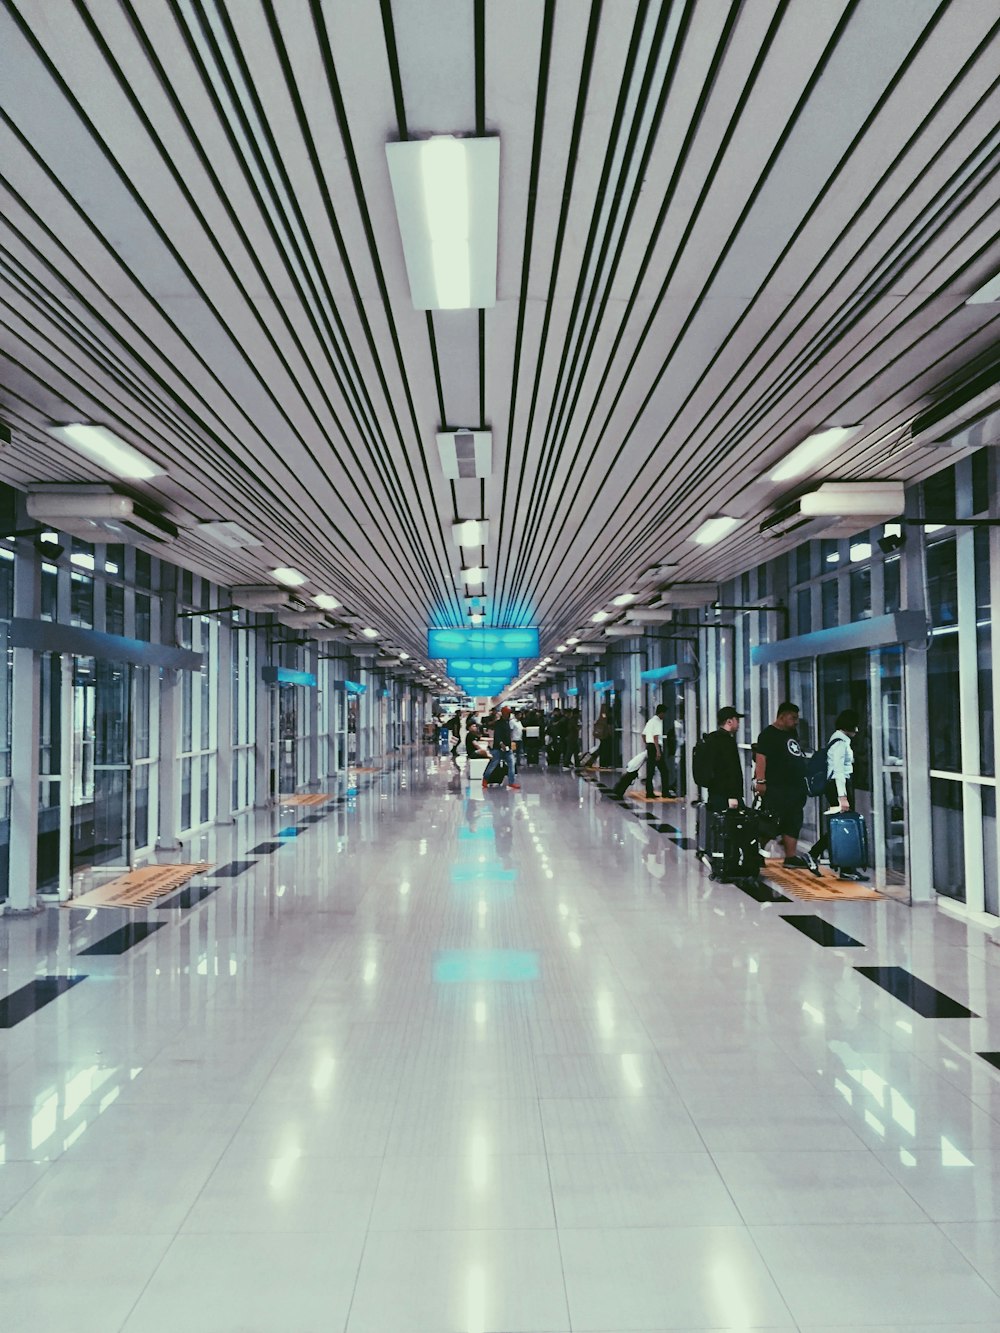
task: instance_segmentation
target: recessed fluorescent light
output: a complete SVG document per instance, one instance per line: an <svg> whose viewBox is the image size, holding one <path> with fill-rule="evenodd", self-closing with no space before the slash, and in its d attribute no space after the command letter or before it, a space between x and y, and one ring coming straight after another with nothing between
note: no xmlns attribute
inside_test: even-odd
<svg viewBox="0 0 1000 1333"><path fill-rule="evenodd" d="M298 587L304 584L308 581L307 576L291 567L279 567L271 570L271 576L280 583L288 587Z"/></svg>
<svg viewBox="0 0 1000 1333"><path fill-rule="evenodd" d="M700 545L710 545L719 541L736 527L739 523L738 519L730 516L720 515L707 520L702 524L694 535L693 540Z"/></svg>
<svg viewBox="0 0 1000 1333"><path fill-rule="evenodd" d="M831 454L857 431L858 427L854 425L845 427L831 427L810 435L792 450L770 475L771 481L782 482L794 479L809 472L821 461Z"/></svg>
<svg viewBox="0 0 1000 1333"><path fill-rule="evenodd" d="M470 620L473 625L481 625L486 617L481 613L472 613L470 616Z"/></svg>
<svg viewBox="0 0 1000 1333"><path fill-rule="evenodd" d="M341 605L339 601L331 595L325 594L317 594L312 597L314 604L324 610L331 611L337 608Z"/></svg>
<svg viewBox="0 0 1000 1333"><path fill-rule="evenodd" d="M851 561L860 561L870 558L872 554L872 547L870 543L866 542L852 544L849 549L849 556Z"/></svg>
<svg viewBox="0 0 1000 1333"><path fill-rule="evenodd" d="M361 630L362 635L371 639L379 638L379 633L377 630L367 627Z"/></svg>
<svg viewBox="0 0 1000 1333"><path fill-rule="evenodd" d="M439 134L428 139L386 144L386 153L413 304L418 309L491 308L496 302L499 181L499 140L495 138L461 138Z"/></svg>
<svg viewBox="0 0 1000 1333"><path fill-rule="evenodd" d="M933 523L929 524L925 524L923 528L925 533L934 533L942 530L946 525L938 523Z"/></svg>
<svg viewBox="0 0 1000 1333"><path fill-rule="evenodd" d="M556 652L565 652L567 649L567 644L557 645Z"/></svg>
<svg viewBox="0 0 1000 1333"><path fill-rule="evenodd" d="M463 547L473 547L485 545L488 538L488 522L484 520L466 520L452 524L453 537L457 544Z"/></svg>
<svg viewBox="0 0 1000 1333"><path fill-rule="evenodd" d="M966 299L966 304L979 304L992 303L1000 300L1000 273L998 273Z"/></svg>
<svg viewBox="0 0 1000 1333"><path fill-rule="evenodd" d="M567 645L576 645L581 640L576 636L572 636L567 639Z"/></svg>
<svg viewBox="0 0 1000 1333"><path fill-rule="evenodd" d="M49 428L49 433L92 456L108 470L123 478L141 480L164 475L166 469L153 463L119 437L107 427L82 423L72 423Z"/></svg>
<svg viewBox="0 0 1000 1333"><path fill-rule="evenodd" d="M610 618L610 613L606 612L602 610L595 613L591 618L592 622L597 623L602 623Z"/></svg>
<svg viewBox="0 0 1000 1333"><path fill-rule="evenodd" d="M469 566L462 568L461 572L463 581L467 584L480 584L484 582L486 572L486 568L481 566Z"/></svg>
<svg viewBox="0 0 1000 1333"><path fill-rule="evenodd" d="M403 661L408 660L410 655L404 651L399 651L399 658Z"/></svg>
<svg viewBox="0 0 1000 1333"><path fill-rule="evenodd" d="M620 607L627 606L636 599L636 595L631 593L624 593L612 599L612 604Z"/></svg>

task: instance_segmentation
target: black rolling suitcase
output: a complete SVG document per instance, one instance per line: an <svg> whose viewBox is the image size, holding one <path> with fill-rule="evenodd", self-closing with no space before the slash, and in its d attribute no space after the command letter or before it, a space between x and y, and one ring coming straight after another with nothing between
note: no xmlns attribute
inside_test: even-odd
<svg viewBox="0 0 1000 1333"><path fill-rule="evenodd" d="M505 756L494 766L492 772L489 771L489 765L484 775L484 782L488 785L502 785L503 781L507 774L507 762Z"/></svg>
<svg viewBox="0 0 1000 1333"><path fill-rule="evenodd" d="M758 838L758 823L756 812L743 807L712 812L705 804L698 808L698 854L712 869L713 878L723 880L753 878L759 873L762 863Z"/></svg>

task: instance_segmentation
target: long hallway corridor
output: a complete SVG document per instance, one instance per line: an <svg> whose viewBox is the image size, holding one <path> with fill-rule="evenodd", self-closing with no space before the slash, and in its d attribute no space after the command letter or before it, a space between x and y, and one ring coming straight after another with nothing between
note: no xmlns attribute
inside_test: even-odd
<svg viewBox="0 0 1000 1333"><path fill-rule="evenodd" d="M1000 1083L981 1053L1000 1046L995 979L1000 953L983 934L937 912L883 901L836 904L760 903L734 887L710 882L680 833L620 807L575 775L528 769L520 793L471 787L446 759L416 751L319 806L292 808L237 826L231 841L190 849L217 864L186 892L144 911L61 909L1 923L7 996L45 976L85 979L1 1030L5 1111L0 1133L0 1285L6 1330L72 1328L78 1333L467 1333L727 1329L947 1330L1000 1327ZM925 1017L855 969L904 968L980 1017ZM82 954L127 921L162 927L117 955ZM826 948L785 917L822 919L844 931Z"/></svg>

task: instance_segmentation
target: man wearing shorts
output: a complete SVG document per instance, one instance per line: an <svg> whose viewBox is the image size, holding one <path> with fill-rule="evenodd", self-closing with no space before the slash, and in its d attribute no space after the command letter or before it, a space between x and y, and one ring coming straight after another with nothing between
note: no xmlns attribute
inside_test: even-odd
<svg viewBox="0 0 1000 1333"><path fill-rule="evenodd" d="M798 853L798 837L801 829L808 792L806 786L806 760L796 735L799 718L799 708L789 701L779 704L775 721L761 732L755 747L755 788L762 798L763 805L776 817L778 824L777 834L784 847L784 866L794 869L814 869L814 864L809 858Z"/></svg>

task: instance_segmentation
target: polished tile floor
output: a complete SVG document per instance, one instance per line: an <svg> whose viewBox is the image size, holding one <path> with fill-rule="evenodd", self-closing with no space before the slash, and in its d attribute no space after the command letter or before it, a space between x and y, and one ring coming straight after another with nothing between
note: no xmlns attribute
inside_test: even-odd
<svg viewBox="0 0 1000 1333"><path fill-rule="evenodd" d="M128 922L123 912L51 908L32 919L0 919L3 983L11 1025L0 1031L0 1320L5 1331L93 1333L557 1333L568 1330L923 1330L1000 1329L1000 1073L978 1053L1000 1051L1000 951L984 933L934 910L890 903L760 903L733 887L711 883L682 840L691 815L676 805L660 832L574 775L526 770L521 792L470 787L447 759L416 752L328 804L250 818L183 849L188 857L250 865L129 919L166 927L123 937L122 953L92 950ZM977 1016L925 1017L930 988ZM845 934L787 924L783 915L818 917ZM83 977L77 985L35 986L36 979Z"/></svg>

